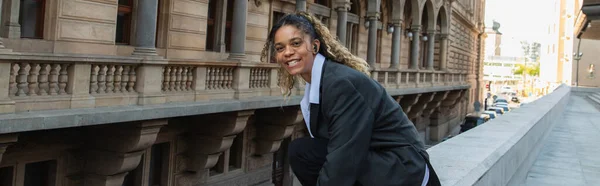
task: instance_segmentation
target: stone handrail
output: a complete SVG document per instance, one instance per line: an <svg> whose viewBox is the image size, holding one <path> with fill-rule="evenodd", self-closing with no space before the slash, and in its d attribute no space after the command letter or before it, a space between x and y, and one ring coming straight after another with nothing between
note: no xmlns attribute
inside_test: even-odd
<svg viewBox="0 0 600 186"><path fill-rule="evenodd" d="M440 86L459 85L466 84L467 79L466 74L442 71L422 70L400 69L376 69L371 72L371 76L375 79L386 88L396 89L401 88L416 88L421 87Z"/></svg>
<svg viewBox="0 0 600 186"><path fill-rule="evenodd" d="M277 86L277 64L228 62L202 62L186 60L171 60L134 57L104 56L87 56L52 54L8 53L0 55L0 113L11 113L27 111L99 107L156 104L174 102L185 102L218 99L236 99L259 96L281 95Z"/></svg>
<svg viewBox="0 0 600 186"><path fill-rule="evenodd" d="M29 111L85 108L94 108L110 106L122 106L145 105L179 102L192 102L216 100L233 100L264 96L282 96L278 85L277 64L234 62L230 61L208 62L127 56L104 56L16 53L0 54L0 113L16 113ZM410 88L457 86L467 85L466 74L436 71L385 69L372 71L373 77L388 89L395 90ZM303 95L303 85L299 85L293 95Z"/></svg>
<svg viewBox="0 0 600 186"><path fill-rule="evenodd" d="M453 186L490 185L516 185L525 179L527 172L534 162L542 146L542 141L548 136L549 132L564 111L570 95L571 88L562 84L558 89L534 102L525 105L506 114L439 144L427 150L430 155L431 162L440 178L442 185Z"/></svg>

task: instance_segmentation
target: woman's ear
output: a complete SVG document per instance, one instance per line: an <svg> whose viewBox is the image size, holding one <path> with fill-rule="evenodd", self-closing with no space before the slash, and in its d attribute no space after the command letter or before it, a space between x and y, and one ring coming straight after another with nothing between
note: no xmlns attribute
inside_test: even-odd
<svg viewBox="0 0 600 186"><path fill-rule="evenodd" d="M315 55L319 52L320 46L320 41L317 39L316 38L313 42L313 52Z"/></svg>

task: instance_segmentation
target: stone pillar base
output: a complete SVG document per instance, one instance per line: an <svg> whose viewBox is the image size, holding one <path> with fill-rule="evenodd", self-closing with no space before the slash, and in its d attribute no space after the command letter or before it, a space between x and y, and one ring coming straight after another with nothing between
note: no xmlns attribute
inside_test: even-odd
<svg viewBox="0 0 600 186"><path fill-rule="evenodd" d="M0 113L14 113L15 111L15 101L6 99L7 100L0 100Z"/></svg>
<svg viewBox="0 0 600 186"><path fill-rule="evenodd" d="M157 56L156 49L157 48L151 47L153 48L137 47L136 47L133 52L132 55L137 56Z"/></svg>

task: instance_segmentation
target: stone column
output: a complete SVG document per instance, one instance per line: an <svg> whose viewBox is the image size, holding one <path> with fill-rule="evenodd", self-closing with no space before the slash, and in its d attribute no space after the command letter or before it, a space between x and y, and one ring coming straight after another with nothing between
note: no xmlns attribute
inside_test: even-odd
<svg viewBox="0 0 600 186"><path fill-rule="evenodd" d="M402 21L400 20L394 20L393 22L393 26L394 30L392 38L392 47L391 64L390 68L395 69L399 68L400 57L401 47Z"/></svg>
<svg viewBox="0 0 600 186"><path fill-rule="evenodd" d="M157 17L158 5L158 0L146 0L139 3L138 4L135 33L136 40L135 41L135 49L132 55L152 56L156 56L156 50L155 46L156 38Z"/></svg>
<svg viewBox="0 0 600 186"><path fill-rule="evenodd" d="M419 69L418 66L419 49L420 37L420 29L421 31L420 25L412 25L411 27L411 31L413 35L411 46L410 63L410 69Z"/></svg>
<svg viewBox="0 0 600 186"><path fill-rule="evenodd" d="M13 38L19 38L21 37L21 33L19 21L20 0L3 0L3 4L2 7L7 7L2 10L2 23L4 27L3 33L2 37Z"/></svg>
<svg viewBox="0 0 600 186"><path fill-rule="evenodd" d="M441 34L440 37L441 41L440 42L440 70L445 71L447 70L447 64L448 44L448 35L446 34Z"/></svg>
<svg viewBox="0 0 600 186"><path fill-rule="evenodd" d="M372 68L374 68L374 64L376 63L376 58L377 52L376 54L377 36L377 19L379 15L379 12L368 12L367 15L367 20L369 21L368 40L368 44L367 61L371 67Z"/></svg>
<svg viewBox="0 0 600 186"><path fill-rule="evenodd" d="M232 26L232 30L233 30L231 38L232 44L229 59L234 59L238 60L245 59L245 52L246 30L247 17L248 7L248 1L242 0L234 1L234 8Z"/></svg>
<svg viewBox="0 0 600 186"><path fill-rule="evenodd" d="M305 11L307 10L306 5L306 0L296 0L296 11Z"/></svg>
<svg viewBox="0 0 600 186"><path fill-rule="evenodd" d="M427 53L427 69L430 70L434 70L434 56L435 34L435 30L429 30L428 33L428 43L427 48L428 46Z"/></svg>
<svg viewBox="0 0 600 186"><path fill-rule="evenodd" d="M350 3L345 0L341 1L337 1L336 3L337 17L337 35L340 42L345 46L346 40L347 20L347 16L348 10L350 7Z"/></svg>

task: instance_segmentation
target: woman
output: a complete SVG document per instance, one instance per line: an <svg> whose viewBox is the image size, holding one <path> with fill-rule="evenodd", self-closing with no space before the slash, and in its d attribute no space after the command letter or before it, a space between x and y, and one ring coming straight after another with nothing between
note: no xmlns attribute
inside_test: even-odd
<svg viewBox="0 0 600 186"><path fill-rule="evenodd" d="M342 186L363 185L367 186L410 185L439 185L439 181L428 161L428 156L422 142L417 139L418 134L413 124L409 121L399 105L378 83L369 77L369 66L364 60L353 55L331 35L327 28L316 18L304 12L285 15L273 26L262 54L262 61L266 59L269 50L273 51L269 57L281 65L279 85L287 98L290 94L297 76L307 81L304 97L300 104L310 136L294 140L289 147L290 164L296 176L303 185Z"/></svg>

